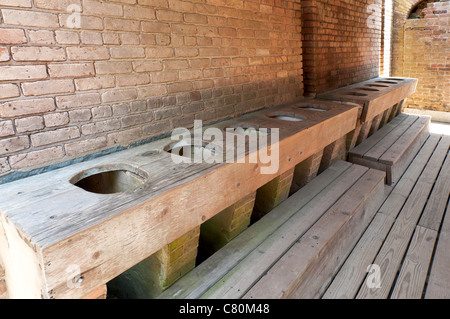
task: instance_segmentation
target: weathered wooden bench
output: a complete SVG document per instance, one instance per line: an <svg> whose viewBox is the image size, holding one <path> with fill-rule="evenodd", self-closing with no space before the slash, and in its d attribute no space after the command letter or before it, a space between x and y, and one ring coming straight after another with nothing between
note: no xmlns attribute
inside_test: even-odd
<svg viewBox="0 0 450 319"><path fill-rule="evenodd" d="M450 152L450 137L431 134L398 182L392 186L385 186L386 198L362 236L321 298L330 299L356 298L368 299L405 298L409 299L434 298L450 298L450 276L449 259L450 243L449 239L450 229L450 206L448 202L450 191ZM369 271L370 266L375 266L373 270Z"/></svg>
<svg viewBox="0 0 450 319"><path fill-rule="evenodd" d="M285 106L268 108L213 125L220 130L236 127L279 128L279 141L258 148L258 152L280 150L274 158L275 170L265 174L261 173L262 168L267 167L267 162L258 157L256 162L249 160L257 152L243 152L242 163L232 162L175 163L169 150L176 141L166 138L133 148L6 184L0 186L0 258L4 264L8 294L12 298L80 298L89 295L103 285L175 241L181 236L197 228L246 196L255 192L345 135L355 129L359 107L338 102L329 102L323 112L295 106Z"/></svg>
<svg viewBox="0 0 450 319"><path fill-rule="evenodd" d="M382 170L386 172L386 183L390 185L398 181L401 176L425 141L429 134L429 129L430 117L404 114L401 114L360 144L349 151L349 161L358 164Z"/></svg>
<svg viewBox="0 0 450 319"><path fill-rule="evenodd" d="M243 232L220 250L175 283L162 294L161 298L311 298L321 294L332 276L345 260L346 256L371 220L383 197L385 173L380 171L342 161L337 161L313 180Z"/></svg>
<svg viewBox="0 0 450 319"><path fill-rule="evenodd" d="M322 99L357 103L361 105L363 109L360 115L359 122L353 132L348 135L347 142L348 149L352 148L360 143L379 129L396 116L401 113L404 102L407 97L414 93L417 85L417 79L409 78L376 77L375 78L318 94L317 98Z"/></svg>

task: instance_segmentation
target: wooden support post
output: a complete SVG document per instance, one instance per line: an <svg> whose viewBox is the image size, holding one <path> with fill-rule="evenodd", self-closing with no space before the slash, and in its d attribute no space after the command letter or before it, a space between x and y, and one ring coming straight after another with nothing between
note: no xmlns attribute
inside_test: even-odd
<svg viewBox="0 0 450 319"><path fill-rule="evenodd" d="M253 192L226 209L222 211L202 224L200 230L199 248L197 261L200 262L208 257L221 248L249 226L256 196L256 192Z"/></svg>
<svg viewBox="0 0 450 319"><path fill-rule="evenodd" d="M107 295L107 285L105 284L106 285L102 285L95 289L90 293L81 298L83 299L106 299Z"/></svg>
<svg viewBox="0 0 450 319"><path fill-rule="evenodd" d="M317 176L322 158L323 154L323 150L311 156L307 159L299 164L295 167L293 179L290 191L291 194L294 193L309 182L315 177Z"/></svg>
<svg viewBox="0 0 450 319"><path fill-rule="evenodd" d="M137 299L154 298L158 296L173 283L196 266L197 249L199 240L200 225L166 246L148 258L134 266L108 283L108 288L114 296L121 298L130 298Z"/></svg>
<svg viewBox="0 0 450 319"><path fill-rule="evenodd" d="M369 132L369 136L370 136L377 131L380 127L381 122L383 114L379 114L372 120L372 124Z"/></svg>
<svg viewBox="0 0 450 319"><path fill-rule="evenodd" d="M274 179L268 183L259 188L256 193L255 204L254 210L251 218L251 222L254 222L258 220L287 198L288 198L290 189L294 174L295 167L288 170Z"/></svg>
<svg viewBox="0 0 450 319"><path fill-rule="evenodd" d="M347 153L346 148L346 136L344 136L329 145L324 149L322 159L319 170L319 173L322 172L334 163L335 161L340 160L345 160L346 158Z"/></svg>
<svg viewBox="0 0 450 319"><path fill-rule="evenodd" d="M380 128L381 128L388 123L389 118L392 108L388 109L386 109L383 113L380 125L379 129Z"/></svg>
<svg viewBox="0 0 450 319"><path fill-rule="evenodd" d="M398 114L402 113L405 101L405 99L403 100L397 104L397 107L395 116L400 115Z"/></svg>
<svg viewBox="0 0 450 319"><path fill-rule="evenodd" d="M360 144L363 141L367 138L370 132L370 129L372 125L372 120L369 121L364 123L363 124L361 128L360 133L358 137L356 145Z"/></svg>
<svg viewBox="0 0 450 319"><path fill-rule="evenodd" d="M357 144L358 138L360 134L362 126L362 125L359 120L354 130L348 133L346 137L346 148L347 152L351 149L355 147Z"/></svg>

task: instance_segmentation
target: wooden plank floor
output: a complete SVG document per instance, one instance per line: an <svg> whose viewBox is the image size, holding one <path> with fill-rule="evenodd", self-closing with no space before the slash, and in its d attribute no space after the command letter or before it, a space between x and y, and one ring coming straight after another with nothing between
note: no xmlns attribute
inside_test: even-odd
<svg viewBox="0 0 450 319"><path fill-rule="evenodd" d="M385 199L367 228L320 298L328 298L387 299L450 298L450 207L449 203L450 185L450 136L431 134L399 181L394 185L385 187Z"/></svg>

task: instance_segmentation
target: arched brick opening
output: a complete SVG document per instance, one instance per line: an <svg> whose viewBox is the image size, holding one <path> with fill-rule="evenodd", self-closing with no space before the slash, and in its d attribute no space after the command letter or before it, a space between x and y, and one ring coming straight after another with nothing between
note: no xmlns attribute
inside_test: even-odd
<svg viewBox="0 0 450 319"><path fill-rule="evenodd" d="M403 59L404 37L404 25L412 9L416 7L422 0L395 0L393 4L392 20L391 49L391 76L403 76Z"/></svg>
<svg viewBox="0 0 450 319"><path fill-rule="evenodd" d="M450 111L450 78L448 74L450 67L448 60L448 53L450 49L448 20L450 16L450 0L422 0L404 1L394 3L394 13L391 75L418 78L418 86L415 94L409 97L405 106L422 110L441 111Z"/></svg>

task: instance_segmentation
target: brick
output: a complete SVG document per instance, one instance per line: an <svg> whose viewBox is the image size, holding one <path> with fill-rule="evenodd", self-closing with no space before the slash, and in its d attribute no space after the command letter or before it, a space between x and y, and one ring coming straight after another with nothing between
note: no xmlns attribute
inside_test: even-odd
<svg viewBox="0 0 450 319"><path fill-rule="evenodd" d="M30 147L30 144L28 136L21 136L17 137L14 137L0 140L0 155L4 155L13 153L24 150Z"/></svg>
<svg viewBox="0 0 450 319"><path fill-rule="evenodd" d="M169 7L168 2L167 0L138 0L138 4L143 6L147 6L159 8L167 8Z"/></svg>
<svg viewBox="0 0 450 319"><path fill-rule="evenodd" d="M2 11L4 23L8 25L14 25L34 27L49 28L55 28L59 27L58 17L56 14L39 12L27 11L16 10L8 9L3 9Z"/></svg>
<svg viewBox="0 0 450 319"><path fill-rule="evenodd" d="M176 34L191 35L196 35L197 31L197 27L195 25L187 24L173 24L171 25L172 31L172 33Z"/></svg>
<svg viewBox="0 0 450 319"><path fill-rule="evenodd" d="M15 61L62 61L66 60L66 56L64 48L40 47L12 47L11 50L12 56Z"/></svg>
<svg viewBox="0 0 450 319"><path fill-rule="evenodd" d="M45 30L28 30L28 34L30 39L30 43L37 44L44 44L46 45L55 44L55 37L53 31Z"/></svg>
<svg viewBox="0 0 450 319"><path fill-rule="evenodd" d="M142 20L153 20L156 18L155 11L153 8L148 8L137 6L124 6L124 17L126 18L130 18Z"/></svg>
<svg viewBox="0 0 450 319"><path fill-rule="evenodd" d="M56 30L55 33L56 42L59 44L79 44L80 42L80 38L77 32L72 31L68 31Z"/></svg>
<svg viewBox="0 0 450 319"><path fill-rule="evenodd" d="M95 75L94 65L90 62L85 63L68 63L48 64L48 71L51 78L75 78L91 76Z"/></svg>
<svg viewBox="0 0 450 319"><path fill-rule="evenodd" d="M96 1L97 0L83 0L83 13L89 15L96 15L104 17L105 16L123 16L124 11L123 13L122 5Z"/></svg>
<svg viewBox="0 0 450 319"><path fill-rule="evenodd" d="M116 84L115 78L112 76L104 76L100 77L99 76L95 77L78 79L75 79L75 86L77 91L81 91L96 90L105 89L115 87L115 82Z"/></svg>
<svg viewBox="0 0 450 319"><path fill-rule="evenodd" d="M173 82L178 80L178 72L168 71L164 71L166 72L160 72L152 73L152 80L151 78L152 83L160 83Z"/></svg>
<svg viewBox="0 0 450 319"><path fill-rule="evenodd" d="M145 101L134 101L130 103L130 108L131 112L143 112L147 110L147 102Z"/></svg>
<svg viewBox="0 0 450 319"><path fill-rule="evenodd" d="M20 29L8 29L2 28L4 29L0 29L0 44L19 44L26 43L27 41L24 30Z"/></svg>
<svg viewBox="0 0 450 319"><path fill-rule="evenodd" d="M89 121L92 117L90 109L78 109L80 110L75 110L69 111L70 124L71 123L80 123Z"/></svg>
<svg viewBox="0 0 450 319"><path fill-rule="evenodd" d="M187 80L200 79L202 76L202 70L196 70L190 69L192 70L187 70L179 71L179 80Z"/></svg>
<svg viewBox="0 0 450 319"><path fill-rule="evenodd" d="M66 28L74 29L76 28L80 29L87 30L102 30L104 29L103 24L103 19L99 17L91 16L81 15L80 26L80 28L78 28L75 24L74 26L73 16L69 14L60 14L60 21L61 27Z"/></svg>
<svg viewBox="0 0 450 319"><path fill-rule="evenodd" d="M0 174L3 174L9 172L11 169L9 165L8 160L5 158L0 158ZM0 288L1 291L1 286ZM0 284L1 285L1 282Z"/></svg>
<svg viewBox="0 0 450 319"><path fill-rule="evenodd" d="M174 49L169 47L160 47L156 48L146 48L145 50L147 59L148 58L164 58L173 57L174 55Z"/></svg>
<svg viewBox="0 0 450 319"><path fill-rule="evenodd" d="M176 59L174 60L165 60L164 63L164 69L167 70L179 70L188 69L189 67L189 65L188 60L184 59Z"/></svg>
<svg viewBox="0 0 450 319"><path fill-rule="evenodd" d="M44 118L44 122L46 127L55 127L67 125L69 122L69 117L68 112L59 112L57 113L45 114L43 118Z"/></svg>
<svg viewBox="0 0 450 319"><path fill-rule="evenodd" d="M107 142L109 146L118 146L118 145L127 147L128 146L132 143L138 141L142 139L142 131L141 127L137 127L129 129L123 130L119 132L111 133L107 135Z"/></svg>
<svg viewBox="0 0 450 319"><path fill-rule="evenodd" d="M116 119L111 119L107 120L91 123L81 126L81 131L83 135L90 135L100 133L117 130L120 129L120 121Z"/></svg>
<svg viewBox="0 0 450 319"><path fill-rule="evenodd" d="M195 57L199 55L199 52L197 48L185 47L177 47L179 48L175 48L175 55L178 57Z"/></svg>
<svg viewBox="0 0 450 319"><path fill-rule="evenodd" d="M155 136L155 135L167 132L170 130L170 123L166 121L159 121L159 122L146 125L145 124L142 128L144 136Z"/></svg>
<svg viewBox="0 0 450 319"><path fill-rule="evenodd" d="M137 98L137 93L136 89L132 88L134 89L116 89L107 91L102 94L102 101L106 103L111 102L125 101L129 100L133 100Z"/></svg>
<svg viewBox="0 0 450 319"><path fill-rule="evenodd" d="M0 99L6 99L11 98L18 97L20 96L20 92L18 86L13 84L0 84Z"/></svg>
<svg viewBox="0 0 450 319"><path fill-rule="evenodd" d="M39 99L19 100L0 103L0 118L12 118L20 116L24 116L34 114L44 113L55 110L55 104L53 98L42 98L44 99Z"/></svg>
<svg viewBox="0 0 450 319"><path fill-rule="evenodd" d="M42 129L44 128L44 124L43 117L39 116L31 116L33 117L29 117L20 119L16 119L15 122L16 129L18 133L23 133L41 130Z"/></svg>
<svg viewBox="0 0 450 319"><path fill-rule="evenodd" d="M133 68L135 72L149 72L162 71L163 67L162 61L158 60L143 60L141 61L133 61Z"/></svg>
<svg viewBox="0 0 450 319"><path fill-rule="evenodd" d="M130 75L124 75L118 76L116 77L117 85L120 87L133 86L139 85L148 84L150 83L150 78L149 74L134 74Z"/></svg>
<svg viewBox="0 0 450 319"><path fill-rule="evenodd" d="M81 8L81 0L34 0L34 1L36 8L52 10L67 12L67 8L71 5L77 5Z"/></svg>
<svg viewBox="0 0 450 319"><path fill-rule="evenodd" d="M132 31L139 32L140 30L140 22L137 20L123 19L109 18L105 18L104 21L104 25L106 30L127 31Z"/></svg>
<svg viewBox="0 0 450 319"><path fill-rule="evenodd" d="M102 45L103 43L103 38L101 33L96 31L82 31L81 34L81 42L82 44L95 45Z"/></svg>
<svg viewBox="0 0 450 319"><path fill-rule="evenodd" d="M191 91L193 87L192 82L181 82L177 83L173 83L168 85L168 92L171 93L175 93L186 92Z"/></svg>
<svg viewBox="0 0 450 319"><path fill-rule="evenodd" d="M156 43L156 36L155 34L145 33L141 33L140 36L140 41L141 45L147 46L148 45L155 45ZM161 36L163 35L161 34L157 34ZM169 37L170 39L170 36Z"/></svg>
<svg viewBox="0 0 450 319"><path fill-rule="evenodd" d="M98 75L99 74L120 74L131 73L132 71L132 63L130 62L95 62L95 69Z"/></svg>
<svg viewBox="0 0 450 319"><path fill-rule="evenodd" d="M104 44L120 44L120 41L119 36L117 33L113 32L106 32L102 34Z"/></svg>
<svg viewBox="0 0 450 319"><path fill-rule="evenodd" d="M117 59L125 59L144 58L145 56L145 52L144 48L140 47L131 47L125 46L127 47L118 47L112 48L110 49L111 53L111 57Z"/></svg>
<svg viewBox="0 0 450 319"><path fill-rule="evenodd" d="M33 151L28 153L11 156L9 158L9 162L12 169L16 169L29 168L36 166L40 166L45 163L47 165L52 162L64 157L64 152L61 146L57 146L49 148L43 150Z"/></svg>
<svg viewBox="0 0 450 319"><path fill-rule="evenodd" d="M38 133L31 135L31 141L33 146L36 147L52 144L77 138L81 136L80 132L78 127L67 127L69 128L64 128Z"/></svg>
<svg viewBox="0 0 450 319"><path fill-rule="evenodd" d="M66 155L69 156L77 156L89 153L96 151L99 151L107 146L107 140L105 136L101 136L99 137L93 138L71 143L65 145Z"/></svg>
<svg viewBox="0 0 450 319"><path fill-rule="evenodd" d="M121 118L121 128L125 128L142 124L146 123L151 122L153 118L153 114L150 112L145 112L147 113L136 114L125 116Z"/></svg>
<svg viewBox="0 0 450 319"><path fill-rule="evenodd" d="M157 21L148 22L146 21L143 21L141 27L143 32L154 33L169 33L171 32L170 25L171 24Z"/></svg>
<svg viewBox="0 0 450 319"><path fill-rule="evenodd" d="M0 66L0 81L11 81L32 80L36 80L48 78L47 77L46 65L28 65L26 66Z"/></svg>
<svg viewBox="0 0 450 319"><path fill-rule="evenodd" d="M11 7L18 7L27 8L31 8L31 0L0 0L0 6Z"/></svg>
<svg viewBox="0 0 450 319"><path fill-rule="evenodd" d="M183 15L182 13L170 10L157 10L156 13L156 19L159 21L175 22L178 21L178 22L183 21Z"/></svg>
<svg viewBox="0 0 450 319"><path fill-rule="evenodd" d="M6 137L10 136L15 135L15 134L12 121L8 120L6 121L0 121L0 137Z"/></svg>
<svg viewBox="0 0 450 319"><path fill-rule="evenodd" d="M120 42L122 46L127 45L139 45L140 43L140 38L139 34L135 33L128 32L126 33L122 33L118 36L120 36ZM151 40L145 39L143 40L148 41L150 42L148 43L154 44L154 40L152 43Z"/></svg>
<svg viewBox="0 0 450 319"><path fill-rule="evenodd" d="M10 61L8 60L10 60L10 56L8 48L4 47L0 47L0 62Z"/></svg>
<svg viewBox="0 0 450 319"><path fill-rule="evenodd" d="M154 96L159 96L164 95L167 93L167 89L165 85L164 84L160 85L153 84L151 85L138 87L138 97L139 99L143 99Z"/></svg>
<svg viewBox="0 0 450 319"><path fill-rule="evenodd" d="M91 109L91 112L94 119L101 118L111 117L112 115L112 110L111 106L107 105L100 105L102 106L95 107Z"/></svg>
<svg viewBox="0 0 450 319"><path fill-rule="evenodd" d="M108 48L104 47L68 47L67 49L67 53L68 59L76 61L80 61L85 60L85 61L100 60L106 60L110 58L109 52Z"/></svg>
<svg viewBox="0 0 450 319"><path fill-rule="evenodd" d="M25 96L35 96L55 94L68 93L73 93L75 90L73 80L67 79L62 80L48 80L44 81L23 83L22 86L22 91Z"/></svg>
<svg viewBox="0 0 450 319"><path fill-rule="evenodd" d="M58 108L63 109L91 106L101 104L100 93L81 93L83 94L78 94L63 96L56 96L56 103Z"/></svg>

